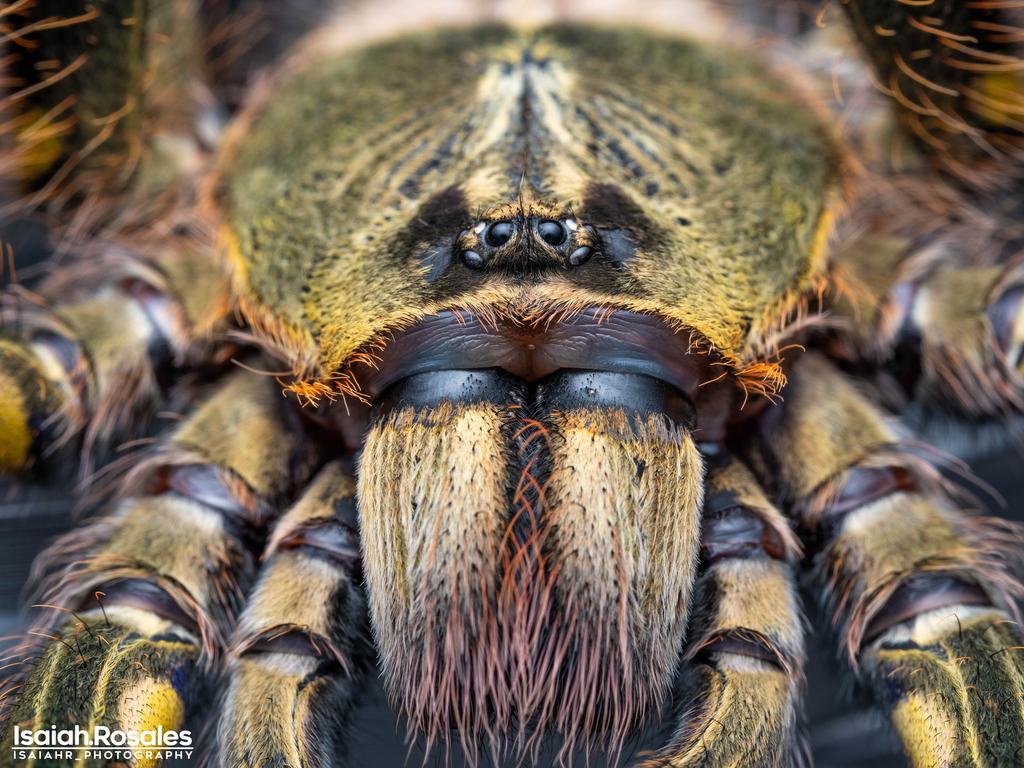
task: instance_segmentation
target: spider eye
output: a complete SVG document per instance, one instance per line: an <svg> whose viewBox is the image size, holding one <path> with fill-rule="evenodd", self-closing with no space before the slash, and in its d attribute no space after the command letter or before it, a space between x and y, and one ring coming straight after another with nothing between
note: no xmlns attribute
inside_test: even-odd
<svg viewBox="0 0 1024 768"><path fill-rule="evenodd" d="M569 264L572 266L579 266L586 262L592 256L592 249L582 245L570 254L569 259Z"/></svg>
<svg viewBox="0 0 1024 768"><path fill-rule="evenodd" d="M488 245L495 248L501 247L511 239L514 229L512 223L505 221L501 221L491 224L488 228L485 236L485 240Z"/></svg>
<svg viewBox="0 0 1024 768"><path fill-rule="evenodd" d="M543 220L538 224L537 231L542 240L546 243L553 246L561 245L566 240L566 231L564 226L559 222L552 220Z"/></svg>

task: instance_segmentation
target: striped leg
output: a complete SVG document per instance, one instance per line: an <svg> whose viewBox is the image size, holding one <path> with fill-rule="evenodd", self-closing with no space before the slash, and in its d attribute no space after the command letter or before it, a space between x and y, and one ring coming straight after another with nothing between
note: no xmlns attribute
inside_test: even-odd
<svg viewBox="0 0 1024 768"><path fill-rule="evenodd" d="M41 728L94 724L125 728L176 726L204 700L199 689L221 653L255 569L251 547L267 514L308 474L312 459L283 412L279 389L271 379L241 372L227 379L125 483L133 492L115 503L107 514L58 540L44 557L50 572L45 602L53 606L37 624L31 640L48 642L25 651L11 666L20 665L21 673L7 684L3 699L6 726L1 754L9 756L14 726Z"/></svg>
<svg viewBox="0 0 1024 768"><path fill-rule="evenodd" d="M845 12L873 70L876 84L891 100L893 113L912 141L881 144L874 159L866 148L862 159L871 170L851 224L852 246L844 246L833 261L837 283L846 287L860 343L890 365L915 400L941 400L973 415L997 416L1024 409L1024 279L1020 234L1024 97L1024 28L1018 2L933 0L849 0L834 5Z"/></svg>
<svg viewBox="0 0 1024 768"><path fill-rule="evenodd" d="M836 272L847 293L835 310L849 319L858 353L891 363L897 378L915 401L942 403L977 417L1024 411L1024 268L1019 263L999 264L995 254L972 248L972 242L982 236L974 230L941 232L943 222L929 222L938 243L921 250L909 247L910 235L869 237L842 252L837 259Z"/></svg>
<svg viewBox="0 0 1024 768"><path fill-rule="evenodd" d="M0 177L5 189L0 219L29 214L48 227L49 239L59 251L75 254L73 264L57 266L34 294L18 288L0 297L0 472L22 470L40 455L79 433L84 437L83 462L87 467L94 445L131 432L160 395L161 373L209 358L205 342L229 312L228 276L206 235L187 234L204 228L195 202L198 173L207 162L217 133L208 116L216 110L205 86L202 16L196 0L97 0L93 2L35 0L3 4L0 10L7 45L0 99L5 117L0 132Z"/></svg>
<svg viewBox="0 0 1024 768"><path fill-rule="evenodd" d="M178 235L153 245L150 253L128 252L113 245L102 246L91 258L54 273L35 296L16 292L0 299L0 471L22 469L35 458L80 433L83 440L83 466L88 466L92 447L131 432L161 398L160 373L168 367L182 369L212 357L208 341L224 322L230 305L227 272L217 261L211 245L194 235Z"/></svg>
<svg viewBox="0 0 1024 768"><path fill-rule="evenodd" d="M827 595L846 653L892 719L914 766L1017 766L1024 743L1024 659L1011 605L1021 588L1008 571L1007 558L1018 543L1000 523L964 514L944 491L936 470L908 453L897 433L875 406L824 360L807 355L794 373L783 408L765 423L766 466L772 467L815 550L816 573Z"/></svg>
<svg viewBox="0 0 1024 768"><path fill-rule="evenodd" d="M354 478L336 463L324 468L303 495L278 523L265 553L260 576L238 624L230 656L229 683L219 719L219 765L232 768L315 768L331 766L342 751L346 718L353 703L368 639L362 636L366 626L365 603L354 581L358 578L359 557Z"/></svg>
<svg viewBox="0 0 1024 768"><path fill-rule="evenodd" d="M1021 267L981 266L963 266L955 264L935 265L912 286L907 323L920 338L922 364L927 377L917 391L933 399L939 393L926 389L940 390L969 412L977 414L996 414L1009 410L1024 411L1024 271Z"/></svg>
<svg viewBox="0 0 1024 768"><path fill-rule="evenodd" d="M694 637L686 654L691 664L686 670L679 699L685 706L668 746L641 764L646 767L739 766L762 768L800 764L803 754L798 732L799 706L804 658L803 629L794 580L793 562L800 549L786 521L770 503L749 470L733 458L725 457L710 462L702 541L702 567L695 593Z"/></svg>

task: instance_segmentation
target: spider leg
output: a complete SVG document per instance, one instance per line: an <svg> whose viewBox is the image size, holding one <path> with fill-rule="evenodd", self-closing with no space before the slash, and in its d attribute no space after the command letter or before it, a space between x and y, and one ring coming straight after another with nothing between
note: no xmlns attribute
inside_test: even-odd
<svg viewBox="0 0 1024 768"><path fill-rule="evenodd" d="M18 470L74 437L82 438L82 467L88 467L93 450L120 435L131 434L168 389L161 381L168 368L178 373L214 359L214 336L226 324L231 295L227 272L215 255L212 244L193 234L181 234L130 250L109 242L92 257L58 270L33 294L17 289L0 298L0 442L0 470Z"/></svg>
<svg viewBox="0 0 1024 768"><path fill-rule="evenodd" d="M223 325L231 306L227 273L198 199L200 174L209 164L221 130L217 105L206 84L204 26L198 3L188 0L106 0L86 4L43 0L7 4L0 12L11 51L5 63L3 146L0 169L5 185L0 222L32 220L44 225L56 256L48 277L30 291L19 286L0 296L0 471L18 470L77 434L84 437L82 460L87 468L94 445L133 430L155 400L167 369L181 369L210 359L209 340ZM15 253L7 246L0 273L16 284ZM67 267L57 261L70 253Z"/></svg>
<svg viewBox="0 0 1024 768"><path fill-rule="evenodd" d="M858 147L856 163L867 171L855 182L863 187L850 220L849 241L833 255L833 274L841 295L836 310L852 328L853 355L884 361L899 386L888 388L898 409L904 394L915 400L939 402L972 416L1000 417L1024 411L1024 279L1022 268L1021 184L1024 179L1021 108L1024 91L1021 16L1014 3L892 2L857 0L840 4L865 52L878 88L889 97L892 111L903 132L894 131L890 142L863 141Z"/></svg>
<svg viewBox="0 0 1024 768"><path fill-rule="evenodd" d="M9 4L3 10L11 54L5 61L4 109L8 117L2 130L5 137L2 174L17 185L21 198L5 202L2 214L46 211L48 222L63 234L77 241L112 223L153 221L194 173L205 138L215 138L211 126L204 130L202 114L214 104L204 84L203 28L194 0L106 0L85 4L43 0Z"/></svg>
<svg viewBox="0 0 1024 768"><path fill-rule="evenodd" d="M890 97L907 132L917 140L921 149L946 171L968 185L982 187L998 178L1011 183L1021 179L1021 98L1024 93L1024 80L1021 76L1022 25L1018 7L1013 2L886 2L882 0L854 0L841 4L874 69L880 89Z"/></svg>
<svg viewBox="0 0 1024 768"><path fill-rule="evenodd" d="M91 724L140 729L176 727L205 700L203 691L217 665L256 569L252 552L267 519L310 473L315 458L283 408L279 389L272 379L241 371L227 378L167 439L125 477L123 494L102 516L58 540L43 557L33 582L43 583L45 611L30 634L30 643L7 662L17 672L4 686L4 755L12 748L13 726L44 728Z"/></svg>
<svg viewBox="0 0 1024 768"><path fill-rule="evenodd" d="M754 476L743 464L728 455L709 459L701 551L702 569L695 589L694 614L682 689L678 698L684 707L668 745L641 765L646 767L719 766L790 766L803 761L798 724L804 658L803 627L795 581L794 562L800 548L786 520L768 500Z"/></svg>
<svg viewBox="0 0 1024 768"><path fill-rule="evenodd" d="M866 53L879 89L887 96L904 133L894 132L891 142L859 141L857 162L866 172L854 183L863 187L834 258L833 274L841 295L837 310L853 328L853 358L867 356L886 363L911 399L942 402L973 415L1001 416L1024 410L1024 272L1022 268L1021 185L1024 175L1021 106L1024 90L1021 17L1014 3L886 2L860 0L840 3Z"/></svg>
<svg viewBox="0 0 1024 768"><path fill-rule="evenodd" d="M1022 589L1008 569L1020 539L1006 524L965 514L947 491L938 471L913 451L913 446L864 395L822 358L807 355L797 364L783 405L765 418L763 470L775 478L802 528L846 655L892 719L914 766L951 765L1019 766L1024 743L1024 658L1012 600Z"/></svg>
<svg viewBox="0 0 1024 768"><path fill-rule="evenodd" d="M306 768L332 765L343 744L345 720L355 698L366 638L361 637L366 621L364 600L355 583L359 561L354 478L337 463L326 466L296 503L276 525L265 552L259 578L238 623L229 656L229 681L219 720L219 765L250 768L273 765Z"/></svg>
<svg viewBox="0 0 1024 768"><path fill-rule="evenodd" d="M962 265L947 263L935 266L917 285L917 294L912 301L909 322L920 338L921 358L928 375L927 385L945 390L970 413L1001 413L1008 408L1018 411L1024 410L1024 269L1019 265L1008 266Z"/></svg>
<svg viewBox="0 0 1024 768"><path fill-rule="evenodd" d="M968 242L985 234L946 224L935 222L929 245L912 247L909 229L895 234L880 232L856 242L836 254L834 271L845 291L834 310L853 332L845 336L854 346L853 356L888 362L897 380L915 400L950 405L959 411L978 416L994 416L1024 409L1024 267L1017 256L1000 255L997 248L972 249Z"/></svg>

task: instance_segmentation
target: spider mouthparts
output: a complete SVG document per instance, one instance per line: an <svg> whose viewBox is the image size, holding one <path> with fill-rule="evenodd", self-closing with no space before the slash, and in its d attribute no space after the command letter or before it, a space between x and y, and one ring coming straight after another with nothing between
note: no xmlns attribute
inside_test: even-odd
<svg viewBox="0 0 1024 768"><path fill-rule="evenodd" d="M691 433L695 410L685 393L655 376L620 371L558 370L532 383L501 369L426 371L402 378L376 400L360 463L358 492L366 581L388 690L412 723L431 736L442 738L457 724L462 737L473 739L527 727L533 732L558 731L567 742L600 743L615 751L627 734L663 704L678 661L697 552L701 460Z"/></svg>
<svg viewBox="0 0 1024 768"><path fill-rule="evenodd" d="M603 371L560 370L533 384L518 381L502 369L480 370L440 370L411 375L391 387L375 402L372 419L398 408L435 408L444 403L468 404L481 402L506 403L512 391L519 390L513 407L534 406L539 403L557 403L562 409L622 409L633 417L661 413L674 423L692 430L695 424L695 408L686 395L661 380L639 374Z"/></svg>
<svg viewBox="0 0 1024 768"><path fill-rule="evenodd" d="M642 402L641 412L660 412L699 434L701 441L721 441L736 404L735 389L713 354L703 351L699 340L687 331L674 330L657 317L623 310L596 308L553 320L539 321L484 320L450 311L432 315L390 337L382 349L375 349L372 355L357 355L345 371L371 399L377 412L395 406L398 397L410 404L426 406L441 403L501 402L501 395L493 390L492 373L503 372L526 387L529 402L535 389L571 381L563 376L570 371L590 378L590 386L575 378L577 403L583 405L631 408Z"/></svg>

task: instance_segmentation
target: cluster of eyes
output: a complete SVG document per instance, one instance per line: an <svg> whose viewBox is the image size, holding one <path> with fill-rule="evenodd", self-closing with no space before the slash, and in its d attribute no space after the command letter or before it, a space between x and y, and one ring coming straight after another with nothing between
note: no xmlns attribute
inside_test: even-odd
<svg viewBox="0 0 1024 768"><path fill-rule="evenodd" d="M503 220L489 223L481 222L471 230L490 248L499 249L506 245L516 234L517 225L514 221ZM552 219L543 219L536 224L535 231L538 238L546 244L555 248L563 246L572 234L580 228L576 221L569 219L563 222ZM569 266L580 266L592 256L592 249L586 245L576 248L568 257ZM467 267L479 269L485 266L487 260L475 250L464 250L461 258Z"/></svg>

